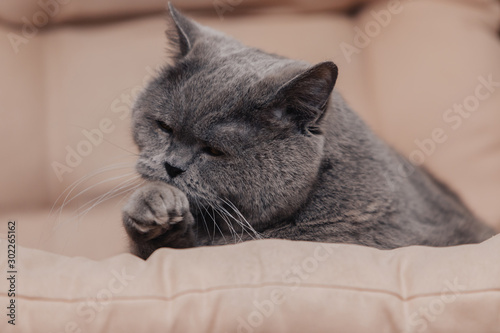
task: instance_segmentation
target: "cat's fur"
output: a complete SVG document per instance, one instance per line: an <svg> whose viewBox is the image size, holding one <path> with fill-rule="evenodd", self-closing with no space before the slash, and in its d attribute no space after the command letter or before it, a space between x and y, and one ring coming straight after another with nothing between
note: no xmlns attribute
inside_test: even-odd
<svg viewBox="0 0 500 333"><path fill-rule="evenodd" d="M124 226L130 238L133 252L146 259L158 247L187 247L230 243L258 238L271 238L360 244L386 249L415 244L441 246L479 242L493 235L492 231L476 219L455 195L423 170L414 167L375 135L333 89L337 76L337 67L329 61L314 66L249 48L222 34L191 21L171 7L169 19L171 26L167 33L174 51L174 63L165 67L159 76L142 93L133 110L133 136L140 150L137 170L148 182L132 195L123 212Z"/></svg>

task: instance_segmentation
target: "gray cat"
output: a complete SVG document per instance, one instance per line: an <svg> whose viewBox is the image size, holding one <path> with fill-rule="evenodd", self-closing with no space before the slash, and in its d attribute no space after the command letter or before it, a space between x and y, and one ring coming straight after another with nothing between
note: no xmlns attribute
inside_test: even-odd
<svg viewBox="0 0 500 333"><path fill-rule="evenodd" d="M414 167L375 135L333 89L337 78L337 66L331 62L323 62L314 66L247 47L222 34L188 19L170 6L168 35L170 40L174 63L165 67L159 76L142 93L133 110L133 137L140 150L136 169L148 182L132 195L123 210L123 223L131 241L131 251L144 259L159 247L185 248L205 245L226 244L261 238L270 238L359 244L384 249L413 245L445 246L483 241L495 233L475 218L455 194L425 171Z"/></svg>

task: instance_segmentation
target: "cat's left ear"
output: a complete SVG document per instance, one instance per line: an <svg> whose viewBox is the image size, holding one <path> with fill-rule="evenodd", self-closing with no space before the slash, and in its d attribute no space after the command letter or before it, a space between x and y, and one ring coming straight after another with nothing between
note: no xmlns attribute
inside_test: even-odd
<svg viewBox="0 0 500 333"><path fill-rule="evenodd" d="M338 67L332 62L328 61L317 64L304 72L296 76L279 88L277 95L280 100L285 104L286 109L286 113L301 125L307 125L315 122L320 119L326 110L330 96L336 82L338 74Z"/></svg>
<svg viewBox="0 0 500 333"><path fill-rule="evenodd" d="M173 57L179 60L186 56L190 51L199 32L199 28L196 23L183 15L169 2L168 5L169 14L168 21L169 26L166 32L170 46L173 52Z"/></svg>

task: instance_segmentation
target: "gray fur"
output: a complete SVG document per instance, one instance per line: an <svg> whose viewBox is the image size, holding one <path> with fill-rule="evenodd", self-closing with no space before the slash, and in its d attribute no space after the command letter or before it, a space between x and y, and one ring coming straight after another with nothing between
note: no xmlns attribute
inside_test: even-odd
<svg viewBox="0 0 500 333"><path fill-rule="evenodd" d="M124 209L123 222L131 240L132 251L145 259L158 247L186 247L231 243L258 238L272 238L360 244L385 249L417 244L435 246L443 246L479 242L493 235L493 231L478 221L452 192L423 170L414 167L375 135L333 89L337 75L337 67L329 61L315 66L249 48L222 34L187 19L171 7L168 32L174 63L165 67L162 72L142 93L133 110L133 134L140 151L137 170L149 182L133 194Z"/></svg>

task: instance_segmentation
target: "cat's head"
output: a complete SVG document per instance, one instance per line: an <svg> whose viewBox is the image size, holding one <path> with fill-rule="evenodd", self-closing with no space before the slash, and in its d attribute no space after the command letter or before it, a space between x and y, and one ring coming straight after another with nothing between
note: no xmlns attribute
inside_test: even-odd
<svg viewBox="0 0 500 333"><path fill-rule="evenodd" d="M225 201L231 201L254 226L290 215L305 202L317 176L323 154L324 139L321 126L337 76L337 67L330 61L311 66L306 63L287 59L244 46L231 38L188 19L171 7L167 33L174 63L166 66L155 80L142 92L133 109L133 136L141 152L136 169L144 178L163 181L177 187L185 192L194 208L212 202L223 206Z"/></svg>

